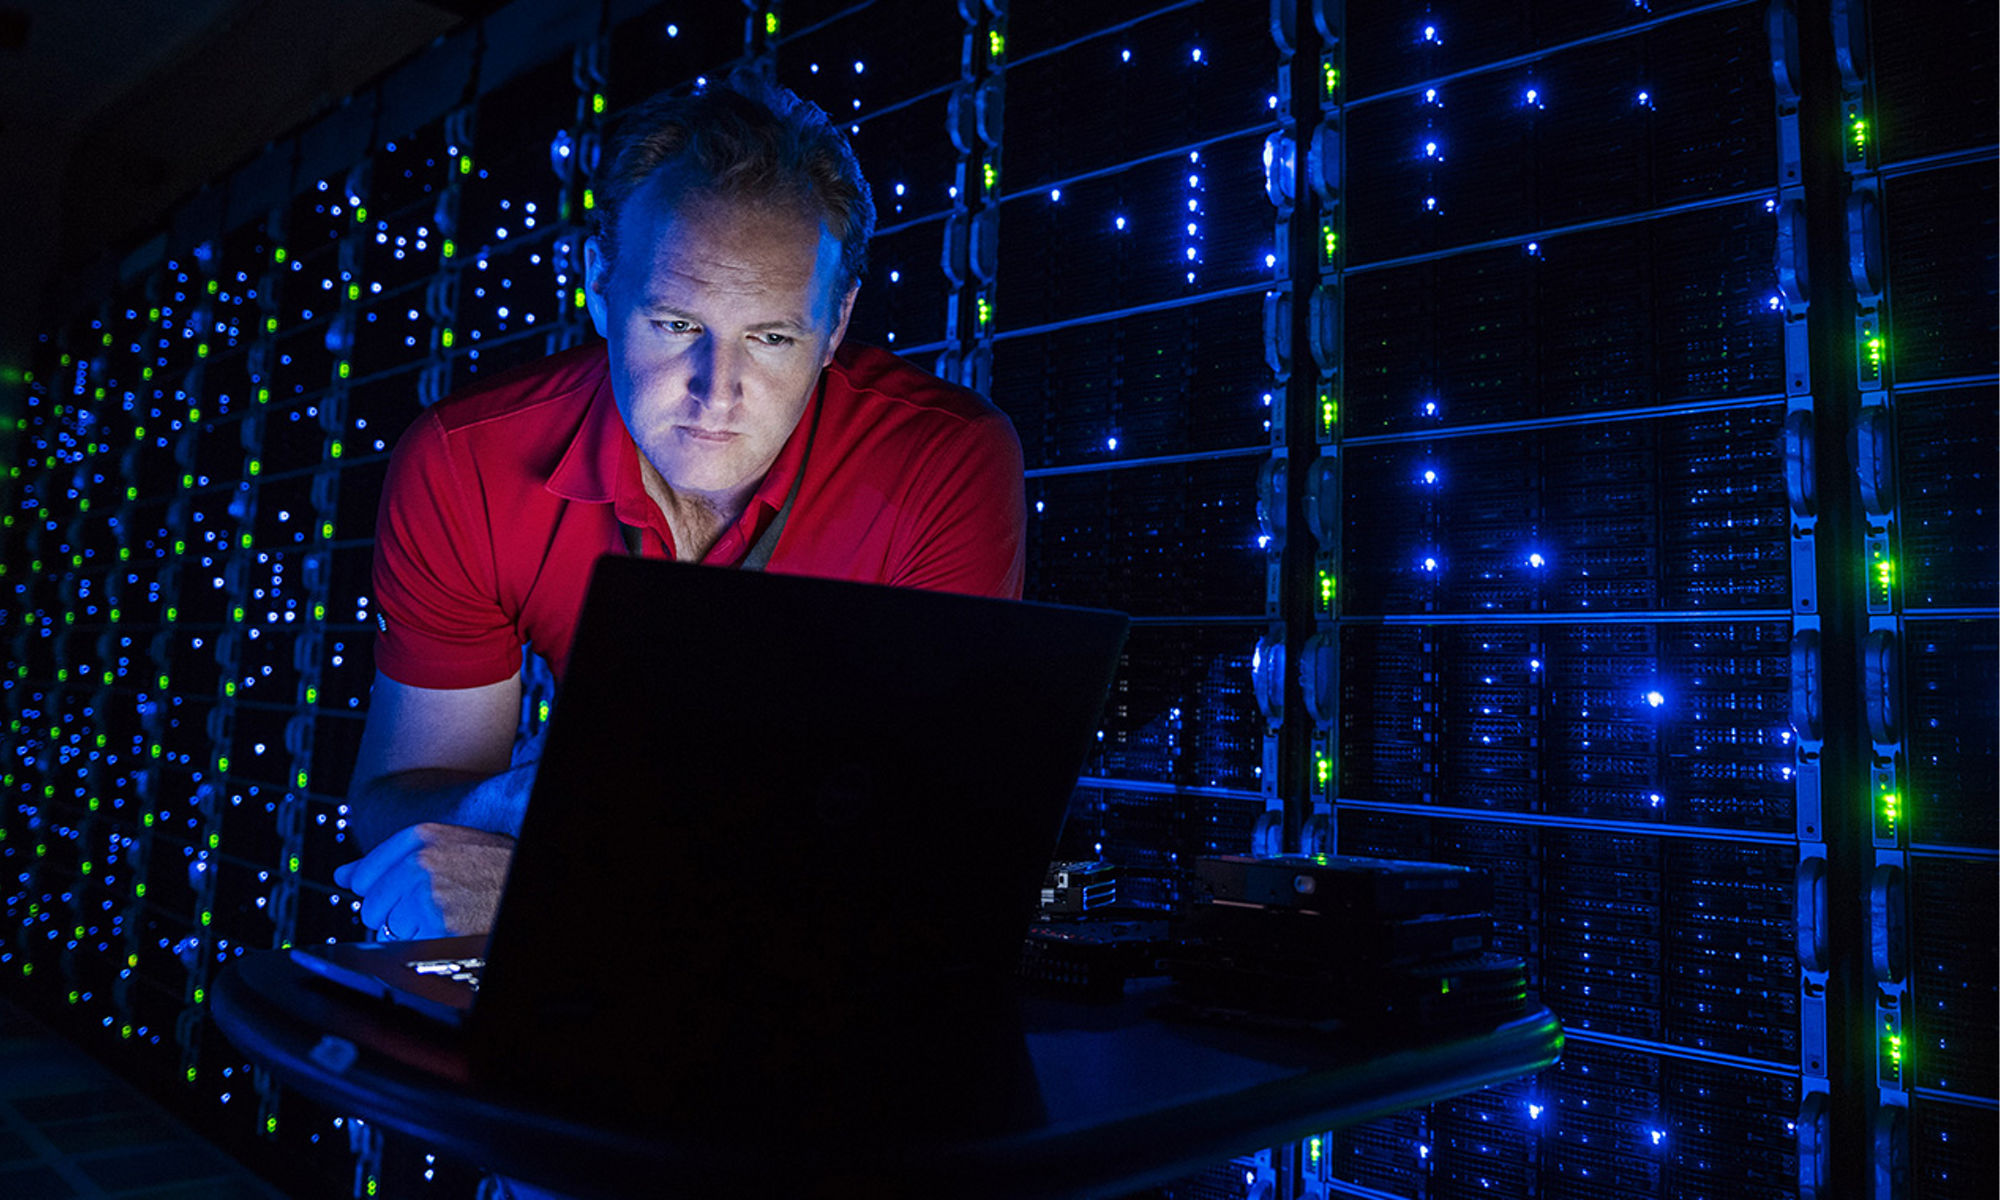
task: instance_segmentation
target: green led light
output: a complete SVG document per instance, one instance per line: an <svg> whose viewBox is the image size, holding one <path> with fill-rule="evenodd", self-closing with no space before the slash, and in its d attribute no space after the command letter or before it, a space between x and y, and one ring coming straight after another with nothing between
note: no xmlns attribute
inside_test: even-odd
<svg viewBox="0 0 2000 1200"><path fill-rule="evenodd" d="M218 770L225 773L229 772L230 766L230 761L227 756L223 756L218 759Z"/></svg>
<svg viewBox="0 0 2000 1200"><path fill-rule="evenodd" d="M233 620L239 623L244 620L245 612L244 607L238 606L233 609Z"/></svg>
<svg viewBox="0 0 2000 1200"><path fill-rule="evenodd" d="M594 93L592 99L592 111L596 114L601 114L605 111L606 101L604 94L600 93Z"/></svg>
<svg viewBox="0 0 2000 1200"><path fill-rule="evenodd" d="M978 326L983 328L990 325L993 317L993 307L990 300L982 296L976 300Z"/></svg>
<svg viewBox="0 0 2000 1200"><path fill-rule="evenodd" d="M1324 262L1331 264L1335 260L1337 252L1337 231L1332 223L1322 225L1322 245Z"/></svg>
<svg viewBox="0 0 2000 1200"><path fill-rule="evenodd" d="M317 697L317 688L308 686L305 692L305 699L308 704L316 703Z"/></svg>
<svg viewBox="0 0 2000 1200"><path fill-rule="evenodd" d="M1308 1140L1308 1151L1311 1164L1317 1166L1322 1154L1323 1146L1322 1139L1317 1136Z"/></svg>
<svg viewBox="0 0 2000 1200"><path fill-rule="evenodd" d="M231 697L235 696L237 684L233 681L227 681L224 686L225 695Z"/></svg>
<svg viewBox="0 0 2000 1200"><path fill-rule="evenodd" d="M587 187L583 190L582 201L585 210L593 210L595 206L594 197L594 189Z"/></svg>
<svg viewBox="0 0 2000 1200"><path fill-rule="evenodd" d="M274 261L281 264L287 261L288 254L286 249L282 246L274 248Z"/></svg>
<svg viewBox="0 0 2000 1200"><path fill-rule="evenodd" d="M354 211L354 216L357 223L365 222L367 218L367 211L365 207L357 206Z"/></svg>
<svg viewBox="0 0 2000 1200"><path fill-rule="evenodd" d="M149 309L148 318L148 322L157 323L160 319L162 310L157 306Z"/></svg>
<svg viewBox="0 0 2000 1200"><path fill-rule="evenodd" d="M350 364L346 361L342 361L338 364L337 373L339 378L344 379L348 378L350 374Z"/></svg>
<svg viewBox="0 0 2000 1200"><path fill-rule="evenodd" d="M261 474L261 460L253 459L248 461L247 468L249 475L254 477Z"/></svg>
<svg viewBox="0 0 2000 1200"><path fill-rule="evenodd" d="M297 855L291 855L288 860L288 867L291 872L296 873L301 869L301 858Z"/></svg>
<svg viewBox="0 0 2000 1200"><path fill-rule="evenodd" d="M1339 82L1339 71L1332 63L1323 63L1323 75L1325 95L1330 98L1336 94Z"/></svg>
<svg viewBox="0 0 2000 1200"><path fill-rule="evenodd" d="M190 1084L195 1082L197 1074L197 1069L191 1065L186 1071L186 1082Z"/></svg>
<svg viewBox="0 0 2000 1200"><path fill-rule="evenodd" d="M33 964L30 962L23 962L22 967L22 974L29 977L33 972Z"/></svg>
<svg viewBox="0 0 2000 1200"><path fill-rule="evenodd" d="M551 704L546 700L541 700L538 705L538 717L541 722L547 722L550 714Z"/></svg>
<svg viewBox="0 0 2000 1200"><path fill-rule="evenodd" d="M308 773L302 770L297 773L295 778L297 787L303 789L307 787L308 779Z"/></svg>
<svg viewBox="0 0 2000 1200"><path fill-rule="evenodd" d="M458 163L458 170L461 175L468 174L472 171L472 160L470 154L465 154L459 156Z"/></svg>
<svg viewBox="0 0 2000 1200"><path fill-rule="evenodd" d="M278 327L278 319L274 316L266 318L266 328L267 332L275 332Z"/></svg>
<svg viewBox="0 0 2000 1200"><path fill-rule="evenodd" d="M992 162L987 162L982 166L983 184L985 190L990 191L997 186L997 168Z"/></svg>
<svg viewBox="0 0 2000 1200"><path fill-rule="evenodd" d="M252 534L248 532L244 532L240 538L240 544L242 548L247 549L251 547L252 543Z"/></svg>
<svg viewBox="0 0 2000 1200"><path fill-rule="evenodd" d="M1323 394L1320 399L1320 406L1323 431L1329 435L1333 432L1336 423L1337 413L1337 402L1329 395Z"/></svg>
<svg viewBox="0 0 2000 1200"><path fill-rule="evenodd" d="M73 990L68 993L68 1002L73 1005L78 1003L80 999L80 992Z"/></svg>
<svg viewBox="0 0 2000 1200"><path fill-rule="evenodd" d="M440 343L443 348L449 349L454 345L455 337L453 330L446 328L441 331L440 338Z"/></svg>
<svg viewBox="0 0 2000 1200"><path fill-rule="evenodd" d="M177 607L169 607L166 611L166 620L171 623L177 619ZM165 687L165 677L161 676L161 686Z"/></svg>
<svg viewBox="0 0 2000 1200"><path fill-rule="evenodd" d="M989 55L991 59L999 59L1005 54L1005 36L1000 30L989 30Z"/></svg>
<svg viewBox="0 0 2000 1200"><path fill-rule="evenodd" d="M213 295L217 295L219 288L219 281L212 279L207 282L206 289L208 294Z"/></svg>
<svg viewBox="0 0 2000 1200"><path fill-rule="evenodd" d="M765 13L764 24L766 34L773 37L777 36L780 26L779 15L774 11ZM371 1185L371 1194L373 1189Z"/></svg>
<svg viewBox="0 0 2000 1200"><path fill-rule="evenodd" d="M1331 762L1324 754L1315 753L1315 772L1318 785L1322 790L1329 784L1331 775Z"/></svg>
<svg viewBox="0 0 2000 1200"><path fill-rule="evenodd" d="M204 926L208 926L212 924L213 915L212 911L205 911L201 912L200 923Z"/></svg>
<svg viewBox="0 0 2000 1200"><path fill-rule="evenodd" d="M1888 829L1893 832L1899 823L1900 815L1900 798L1899 793L1891 791L1882 793L1879 798L1879 807L1882 818Z"/></svg>
<svg viewBox="0 0 2000 1200"><path fill-rule="evenodd" d="M358 283L350 283L347 290L348 300L358 300L360 295L361 290Z"/></svg>
<svg viewBox="0 0 2000 1200"><path fill-rule="evenodd" d="M326 612L324 604L315 604L314 611L314 616L316 620L323 620Z"/></svg>
<svg viewBox="0 0 2000 1200"><path fill-rule="evenodd" d="M1321 570L1318 574L1318 591L1320 607L1324 610L1331 611L1336 590L1336 579L1332 572L1327 570Z"/></svg>
<svg viewBox="0 0 2000 1200"><path fill-rule="evenodd" d="M574 290L573 299L574 308L584 308L586 305L586 296L584 287L578 287Z"/></svg>
<svg viewBox="0 0 2000 1200"><path fill-rule="evenodd" d="M277 1119L275 1115L271 1115L266 1117L265 1126L266 1133L275 1133L277 1128Z"/></svg>
<svg viewBox="0 0 2000 1200"><path fill-rule="evenodd" d="M334 459L339 459L343 453L343 443L338 440L331 442L328 448L330 457Z"/></svg>
<svg viewBox="0 0 2000 1200"><path fill-rule="evenodd" d="M128 1039L133 1036L134 1028L129 1024L125 1024L121 1026L121 1038Z"/></svg>
<svg viewBox="0 0 2000 1200"><path fill-rule="evenodd" d="M205 359L209 354L209 346L206 342L198 343L197 350L197 357Z"/></svg>
<svg viewBox="0 0 2000 1200"><path fill-rule="evenodd" d="M220 836L218 832L212 832L209 836L208 841L208 845L211 850L219 848L220 840Z"/></svg>
<svg viewBox="0 0 2000 1200"><path fill-rule="evenodd" d="M1868 122L1856 111L1849 114L1849 137L1854 149L1858 152L1865 150L1868 138Z"/></svg>
<svg viewBox="0 0 2000 1200"><path fill-rule="evenodd" d="M147 887L145 883L141 882L135 885L135 895L139 898L145 898Z"/></svg>
<svg viewBox="0 0 2000 1200"><path fill-rule="evenodd" d="M443 257L449 259L455 255L455 244L453 240L447 239L442 242L442 253Z"/></svg>
<svg viewBox="0 0 2000 1200"><path fill-rule="evenodd" d="M322 523L321 532L323 537L329 539L333 537L334 533L334 525L331 521Z"/></svg>
<svg viewBox="0 0 2000 1200"><path fill-rule="evenodd" d="M79 864L80 872L84 875L89 875L93 872L94 868L92 863L88 861L84 861ZM82 935L79 931L79 937Z"/></svg>

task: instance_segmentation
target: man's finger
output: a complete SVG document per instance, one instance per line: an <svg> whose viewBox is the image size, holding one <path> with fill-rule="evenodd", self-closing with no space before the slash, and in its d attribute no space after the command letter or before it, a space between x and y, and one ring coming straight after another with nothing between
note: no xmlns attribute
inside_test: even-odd
<svg viewBox="0 0 2000 1200"><path fill-rule="evenodd" d="M430 882L429 876L416 861L414 855L407 855L390 870L382 875L369 890L362 894L361 916L364 924L372 928L382 928L391 912L409 891L416 890L428 893Z"/></svg>
<svg viewBox="0 0 2000 1200"><path fill-rule="evenodd" d="M344 886L365 896L376 888L381 877L403 859L415 853L425 844L423 834L413 825L404 828L386 838L371 851L349 866L349 876Z"/></svg>
<svg viewBox="0 0 2000 1200"><path fill-rule="evenodd" d="M445 936L449 932L430 897L428 888L411 888L402 892L385 916L382 927L396 941Z"/></svg>

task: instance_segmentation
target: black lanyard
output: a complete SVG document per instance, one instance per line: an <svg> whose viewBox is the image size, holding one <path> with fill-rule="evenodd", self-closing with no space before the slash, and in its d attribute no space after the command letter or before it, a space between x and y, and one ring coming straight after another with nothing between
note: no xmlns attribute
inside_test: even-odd
<svg viewBox="0 0 2000 1200"><path fill-rule="evenodd" d="M785 499L771 522L755 542L739 565L739 569L755 571L762 570L772 556L790 514L804 478L824 401L824 376L813 405L813 415L808 430L808 439L796 474ZM642 556L642 529L620 520L621 534L628 553L633 556Z"/></svg>

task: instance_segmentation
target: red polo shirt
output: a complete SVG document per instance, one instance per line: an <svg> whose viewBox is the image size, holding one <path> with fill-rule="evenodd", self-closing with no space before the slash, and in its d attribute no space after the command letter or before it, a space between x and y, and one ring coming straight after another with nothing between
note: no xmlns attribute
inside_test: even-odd
<svg viewBox="0 0 2000 1200"><path fill-rule="evenodd" d="M592 565L605 553L624 553L620 521L642 528L647 554L674 554L666 518L644 491L636 448L612 397L605 344L595 342L513 371L429 408L401 438L392 457L380 505L373 575L381 631L374 646L377 669L400 683L431 688L464 688L501 682L518 670L526 643L562 674ZM806 458L805 477L767 569L779 572L1018 599L1023 581L1025 512L1022 454L1010 422L986 401L879 349L848 343L839 348L814 404L823 406L809 457L805 452L810 406L745 511L704 557L706 564L738 564L776 514Z"/></svg>

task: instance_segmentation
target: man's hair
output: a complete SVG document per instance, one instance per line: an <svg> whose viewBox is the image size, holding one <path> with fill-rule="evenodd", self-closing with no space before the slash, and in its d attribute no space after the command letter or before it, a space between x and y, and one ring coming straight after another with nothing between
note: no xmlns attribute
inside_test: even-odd
<svg viewBox="0 0 2000 1200"><path fill-rule="evenodd" d="M663 167L672 172L670 203L703 196L790 206L821 218L841 243L841 273L836 298L858 282L866 268L867 245L877 223L872 194L847 139L819 107L747 71L738 71L726 82L687 95L657 94L626 113L613 132L605 156L609 164L597 186L594 231L609 261L615 261L619 219L627 200Z"/></svg>

